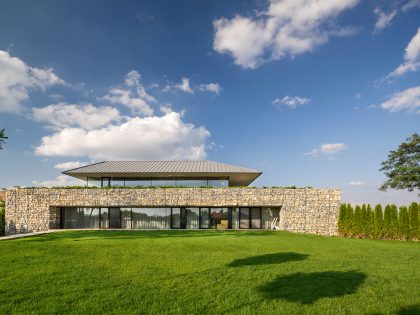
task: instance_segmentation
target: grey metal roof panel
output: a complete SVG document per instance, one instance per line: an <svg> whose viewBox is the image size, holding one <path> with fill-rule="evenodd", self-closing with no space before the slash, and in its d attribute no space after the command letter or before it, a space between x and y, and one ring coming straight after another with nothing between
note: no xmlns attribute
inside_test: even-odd
<svg viewBox="0 0 420 315"><path fill-rule="evenodd" d="M262 173L252 169L211 161L102 161L104 162L95 163L66 171L62 173L69 175L87 173L91 174L98 173L258 173Z"/></svg>

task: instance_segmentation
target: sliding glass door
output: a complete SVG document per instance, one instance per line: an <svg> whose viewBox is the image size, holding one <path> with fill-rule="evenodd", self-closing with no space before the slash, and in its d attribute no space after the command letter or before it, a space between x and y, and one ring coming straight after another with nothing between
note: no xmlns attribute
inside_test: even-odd
<svg viewBox="0 0 420 315"><path fill-rule="evenodd" d="M262 215L261 208L257 208L253 207L254 208L240 208L239 211L239 227L242 229L261 229L262 227L261 221Z"/></svg>

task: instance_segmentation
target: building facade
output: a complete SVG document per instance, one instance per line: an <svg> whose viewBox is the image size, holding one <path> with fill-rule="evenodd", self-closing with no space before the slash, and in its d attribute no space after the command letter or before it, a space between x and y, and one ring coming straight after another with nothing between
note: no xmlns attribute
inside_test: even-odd
<svg viewBox="0 0 420 315"><path fill-rule="evenodd" d="M189 162L178 162L135 161L131 162L103 162L64 172L66 174L86 181L86 188L15 188L6 192L6 234L23 233L53 229L169 229L272 229L326 235L335 235L337 231L337 223L341 194L339 190L327 189L313 189L255 188L247 186L262 173L257 171L209 161Z"/></svg>

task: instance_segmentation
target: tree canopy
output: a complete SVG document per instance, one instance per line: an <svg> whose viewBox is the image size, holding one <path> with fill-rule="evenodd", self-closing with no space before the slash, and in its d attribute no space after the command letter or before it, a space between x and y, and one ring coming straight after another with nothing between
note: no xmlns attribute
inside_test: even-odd
<svg viewBox="0 0 420 315"><path fill-rule="evenodd" d="M5 129L0 129L0 150L4 149L3 148L3 144L5 144L5 139L9 139L8 138L5 133Z"/></svg>
<svg viewBox="0 0 420 315"><path fill-rule="evenodd" d="M380 190L385 190L389 188L398 189L407 189L412 192L415 189L420 189L420 137L416 132L410 137L405 140L407 141L400 144L397 150L391 151L386 161L382 162L382 167L379 171L383 171L387 178L387 179L380 188Z"/></svg>

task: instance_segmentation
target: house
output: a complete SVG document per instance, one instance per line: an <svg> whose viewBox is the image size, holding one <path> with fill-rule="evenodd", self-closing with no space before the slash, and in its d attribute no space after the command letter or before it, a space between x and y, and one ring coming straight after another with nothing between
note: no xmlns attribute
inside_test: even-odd
<svg viewBox="0 0 420 315"><path fill-rule="evenodd" d="M62 173L85 181L84 187L50 188L17 188L6 191L6 233L10 234L57 229L248 229L277 229L297 232L330 235L335 235L341 195L340 190L328 189L257 188L248 186L263 173L251 169L209 161L104 161L69 170Z"/></svg>

